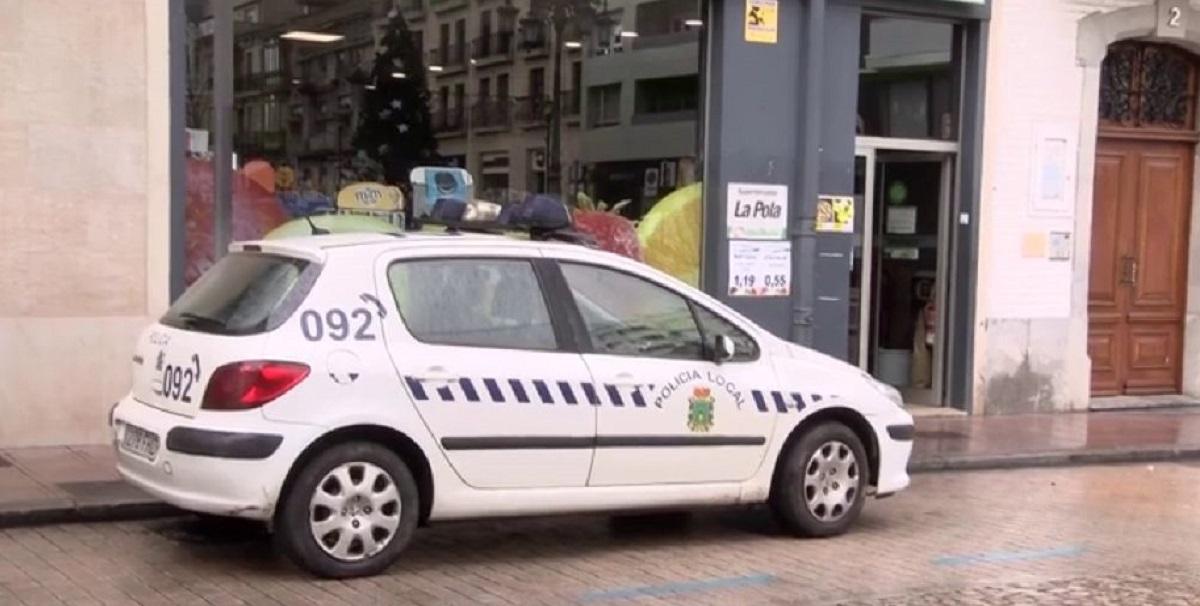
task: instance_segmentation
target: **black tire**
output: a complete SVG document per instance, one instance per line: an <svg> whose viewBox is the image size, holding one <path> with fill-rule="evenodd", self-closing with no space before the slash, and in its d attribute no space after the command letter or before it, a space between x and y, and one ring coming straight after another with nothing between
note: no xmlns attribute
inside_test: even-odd
<svg viewBox="0 0 1200 606"><path fill-rule="evenodd" d="M806 537L828 537L844 533L858 517L864 504L870 475L869 461L861 441L855 432L840 422L826 422L809 429L781 455L783 459L771 493L770 504L776 520L790 534ZM818 449L834 457L833 467L838 473L838 478L828 475L828 484L818 473L814 481L817 485L810 492L805 482L809 466ZM845 504L831 507L821 504L816 506L817 514L809 506L808 498L827 489L846 496L835 500ZM839 454L845 454L834 449L836 444L844 445L854 458L854 465L849 464L847 459L840 460L842 467L838 467ZM850 482L838 481L850 477ZM820 461L814 469L820 470Z"/></svg>
<svg viewBox="0 0 1200 606"><path fill-rule="evenodd" d="M276 516L275 542L280 549L300 567L318 576L329 578L349 578L378 574L392 564L411 540L420 516L419 493L409 468L397 454L381 445L369 442L349 442L336 445L317 455L295 477L287 494L282 497ZM337 517L341 512L322 507L316 512L310 511L310 503L319 487L327 494L341 483L328 481L327 475L346 464L353 480L353 469L359 469L359 491L367 490L380 495L379 485L386 487L386 480L369 489L363 488L369 464L387 473L399 496L398 524L394 530L387 533L387 543L375 554L366 554L365 544L358 538L361 559L341 559L328 552L319 542L310 526L310 516L328 514L327 520ZM354 528L364 528L378 540L383 541L364 516L361 523L351 510L351 517L341 516L346 524L355 523ZM374 512L364 507L356 512L362 516ZM344 530L333 530L325 539ZM347 536L364 532L357 530ZM378 526L379 532L387 530ZM378 513L386 514L382 508Z"/></svg>

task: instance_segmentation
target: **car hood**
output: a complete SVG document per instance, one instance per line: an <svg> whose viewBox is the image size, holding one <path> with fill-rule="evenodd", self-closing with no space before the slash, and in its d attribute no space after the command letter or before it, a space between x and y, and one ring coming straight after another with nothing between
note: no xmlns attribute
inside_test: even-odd
<svg viewBox="0 0 1200 606"><path fill-rule="evenodd" d="M787 343L785 349L786 355L777 360L777 369L783 377L811 377L806 387L821 395L827 403L839 400L853 403L854 407L868 416L891 411L895 407L876 386L878 382L856 366L833 357L795 344Z"/></svg>
<svg viewBox="0 0 1200 606"><path fill-rule="evenodd" d="M787 356L804 363L805 365L836 373L848 373L861 377L861 371L855 366L844 361L811 349L788 343L786 347Z"/></svg>

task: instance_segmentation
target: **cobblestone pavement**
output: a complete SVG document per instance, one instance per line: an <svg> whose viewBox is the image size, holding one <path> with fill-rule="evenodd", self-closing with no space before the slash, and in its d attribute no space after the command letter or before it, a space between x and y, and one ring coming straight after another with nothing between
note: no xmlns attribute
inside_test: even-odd
<svg viewBox="0 0 1200 606"><path fill-rule="evenodd" d="M0 604L477 604L846 604L850 605L1009 604L1200 604L1200 465L1170 464L918 475L911 490L890 499L869 503L859 524L848 536L824 540L799 540L780 536L762 511L721 511L682 517L623 518L585 517L440 525L420 531L404 560L383 576L346 582L312 580L274 554L268 538L256 528L238 524L215 527L187 518L132 522L0 529Z"/></svg>

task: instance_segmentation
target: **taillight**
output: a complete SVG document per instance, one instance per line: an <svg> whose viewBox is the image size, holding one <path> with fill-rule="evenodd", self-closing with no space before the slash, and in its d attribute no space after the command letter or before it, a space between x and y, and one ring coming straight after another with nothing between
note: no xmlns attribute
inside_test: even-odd
<svg viewBox="0 0 1200 606"><path fill-rule="evenodd" d="M216 369L208 383L201 408L207 410L245 410L260 407L280 397L305 379L311 370L308 366L300 363L265 361L243 361L224 365Z"/></svg>

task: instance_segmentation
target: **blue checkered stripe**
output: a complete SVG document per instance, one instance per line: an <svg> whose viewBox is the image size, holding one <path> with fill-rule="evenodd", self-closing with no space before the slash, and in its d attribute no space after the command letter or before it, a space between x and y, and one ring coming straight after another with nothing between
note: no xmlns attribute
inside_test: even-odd
<svg viewBox="0 0 1200 606"><path fill-rule="evenodd" d="M582 405L642 408L653 407L655 388L654 384L632 386L604 384L582 381L565 381L545 379L496 378L460 378L456 380L431 382L407 375L404 380L413 399L422 403L471 403L560 405L573 406ZM760 412L798 412L823 400L821 395L786 391L753 389L749 391L754 406Z"/></svg>

